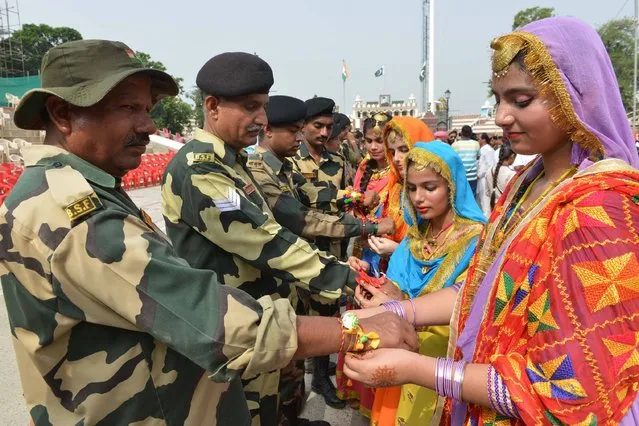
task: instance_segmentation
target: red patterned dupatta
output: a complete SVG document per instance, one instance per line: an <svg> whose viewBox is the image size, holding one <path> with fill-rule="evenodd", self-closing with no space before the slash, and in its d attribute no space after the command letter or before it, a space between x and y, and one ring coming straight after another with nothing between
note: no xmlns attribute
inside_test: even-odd
<svg viewBox="0 0 639 426"><path fill-rule="evenodd" d="M505 242L506 250L492 284L478 334L472 362L493 365L505 383L522 420L504 418L490 409L469 405L466 425L551 424L589 425L618 423L636 399L639 383L639 171L618 160L605 160L594 164L561 184L536 206ZM479 248L468 272L466 284L460 297L457 327L458 334L463 333L473 300L499 247L489 247L498 232L497 225L524 180L525 171L510 186L499 202L480 241L489 243ZM450 401L446 402L443 424L450 423ZM457 347L456 358L461 359L461 351Z"/></svg>

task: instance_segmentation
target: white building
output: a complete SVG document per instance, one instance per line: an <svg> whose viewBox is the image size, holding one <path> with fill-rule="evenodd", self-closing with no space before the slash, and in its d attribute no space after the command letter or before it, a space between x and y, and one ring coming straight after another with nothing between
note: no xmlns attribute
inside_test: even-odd
<svg viewBox="0 0 639 426"><path fill-rule="evenodd" d="M362 101L361 97L357 94L350 118L352 122L353 128L361 128L364 119L374 116L377 113L388 113L394 116L403 116L420 117L420 112L416 97L411 93L407 101L401 100L393 100L390 95L379 95L379 100L366 102Z"/></svg>
<svg viewBox="0 0 639 426"><path fill-rule="evenodd" d="M498 136L503 134L501 127L497 126L494 119L495 113L495 108L488 99L481 108L479 114L475 114L452 117L452 121L451 130L456 130L459 132L464 125L469 125L476 134L486 133L491 136L496 135Z"/></svg>

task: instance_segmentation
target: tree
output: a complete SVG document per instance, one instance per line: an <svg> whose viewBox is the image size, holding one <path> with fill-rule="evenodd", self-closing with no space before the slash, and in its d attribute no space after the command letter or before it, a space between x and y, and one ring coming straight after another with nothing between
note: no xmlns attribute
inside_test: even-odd
<svg viewBox="0 0 639 426"><path fill-rule="evenodd" d="M515 15L513 24L512 29L514 30L534 21L555 16L555 9L551 7L552 8L538 7L538 6L523 10L519 12Z"/></svg>
<svg viewBox="0 0 639 426"><path fill-rule="evenodd" d="M195 122L197 127L202 128L204 121L203 102L202 91L198 87L194 87L188 94L189 99L195 104L194 111L194 116Z"/></svg>
<svg viewBox="0 0 639 426"><path fill-rule="evenodd" d="M77 30L67 27L54 27L44 24L24 24L21 29L14 32L10 37L3 40L0 43L3 55L8 55L10 50L15 62L5 65L12 72L8 73L9 76L36 75L40 72L42 59L46 52L53 47L69 41L81 40L82 36ZM16 58L24 58L24 74L22 74L22 62ZM4 62L1 66L5 66Z"/></svg>
<svg viewBox="0 0 639 426"><path fill-rule="evenodd" d="M166 98L156 104L150 114L156 125L159 129L166 128L173 134L178 133L184 133L185 129L190 125L190 121L194 116L194 112L191 106L179 97L174 97ZM144 52L137 51L135 56L146 67L166 72L166 67L160 62L152 60L150 55ZM183 92L182 83L183 79L178 77L174 77L177 82L181 92Z"/></svg>
<svg viewBox="0 0 639 426"><path fill-rule="evenodd" d="M183 133L188 126L190 121L193 117L193 110L190 105L178 97L171 97L162 100L156 104L151 112L151 116L159 129L166 128L173 134L179 133Z"/></svg>
<svg viewBox="0 0 639 426"><path fill-rule="evenodd" d="M153 61L150 56L150 55L144 52L138 51L134 53L136 57L145 67L155 69L161 71L166 72L166 68L163 63L157 61Z"/></svg>
<svg viewBox="0 0 639 426"><path fill-rule="evenodd" d="M632 18L626 18L622 19L608 21L597 30L609 55L618 81L623 102L627 110L632 110L633 95L634 61L633 57L634 53L634 35L635 27Z"/></svg>

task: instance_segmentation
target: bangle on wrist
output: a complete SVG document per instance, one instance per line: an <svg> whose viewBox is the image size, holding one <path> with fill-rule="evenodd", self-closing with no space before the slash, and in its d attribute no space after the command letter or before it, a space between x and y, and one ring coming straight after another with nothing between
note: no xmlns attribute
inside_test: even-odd
<svg viewBox="0 0 639 426"><path fill-rule="evenodd" d="M402 303L398 301L394 300L382 303L382 305L387 311L395 313L395 314L406 321L408 320L407 317L406 311Z"/></svg>
<svg viewBox="0 0 639 426"><path fill-rule="evenodd" d="M435 368L435 390L439 395L461 401L462 399L462 387L465 374L465 370L467 363L464 361L455 361L449 358L437 358Z"/></svg>

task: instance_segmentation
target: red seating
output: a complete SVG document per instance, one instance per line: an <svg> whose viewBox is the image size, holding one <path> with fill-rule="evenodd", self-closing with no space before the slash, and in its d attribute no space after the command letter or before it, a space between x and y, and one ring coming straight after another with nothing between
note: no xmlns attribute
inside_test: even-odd
<svg viewBox="0 0 639 426"><path fill-rule="evenodd" d="M134 170L129 171L122 179L122 185L124 190L129 190L137 188L153 186L161 184L162 177L168 163L174 156L175 152L171 151L167 153L157 154L146 154L142 156L142 161L139 167ZM2 204L22 173L24 167L9 163L0 163L0 205Z"/></svg>
<svg viewBox="0 0 639 426"><path fill-rule="evenodd" d="M8 163L2 163L0 166L0 205L2 203L9 193L17 181L19 177L23 171L22 167L14 164Z"/></svg>
<svg viewBox="0 0 639 426"><path fill-rule="evenodd" d="M171 151L167 153L146 154L142 156L142 160L139 167L129 172L123 177L122 182L123 188L127 190L144 187L155 186L160 184L165 170L169 162L174 157L175 152Z"/></svg>

